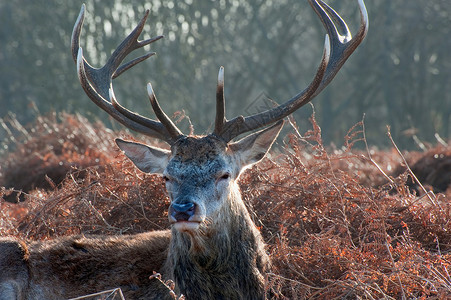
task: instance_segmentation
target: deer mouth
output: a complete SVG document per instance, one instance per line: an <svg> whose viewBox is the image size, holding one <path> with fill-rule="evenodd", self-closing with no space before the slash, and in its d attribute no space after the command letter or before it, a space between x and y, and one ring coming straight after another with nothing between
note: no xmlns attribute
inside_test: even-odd
<svg viewBox="0 0 451 300"><path fill-rule="evenodd" d="M169 209L168 216L169 221L177 231L193 231L197 230L204 219L199 212L199 210L196 204L189 202L191 203L185 203L181 204L177 203L172 203Z"/></svg>
<svg viewBox="0 0 451 300"><path fill-rule="evenodd" d="M172 224L174 229L175 229L180 232L191 232L196 231L199 229L201 222L187 221L179 221Z"/></svg>
<svg viewBox="0 0 451 300"><path fill-rule="evenodd" d="M191 223L198 224L202 223L204 218L201 217L197 215L194 215L190 217L185 219L183 218L177 218L172 215L169 215L169 221L172 225L180 223Z"/></svg>

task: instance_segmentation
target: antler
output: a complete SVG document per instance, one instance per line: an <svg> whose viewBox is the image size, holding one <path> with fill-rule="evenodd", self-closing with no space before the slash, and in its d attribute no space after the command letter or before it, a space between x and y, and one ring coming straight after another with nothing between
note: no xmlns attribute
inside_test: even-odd
<svg viewBox="0 0 451 300"><path fill-rule="evenodd" d="M323 55L320 65L314 78L308 87L283 104L263 112L252 115L247 117L239 116L231 120L225 119L224 99L223 94L224 82L223 67L219 70L217 93L217 108L214 134L228 142L239 135L268 125L276 122L291 114L304 105L309 102L325 88L332 80L349 57L360 44L366 35L368 30L368 17L365 5L363 0L358 0L361 18L359 30L353 39L347 25L341 17L329 6L321 0L309 0L310 4L321 20L327 32Z"/></svg>
<svg viewBox="0 0 451 300"><path fill-rule="evenodd" d="M216 96L216 115L215 126L213 134L228 142L239 135L274 123L289 115L310 101L324 89L332 80L349 57L360 44L368 32L368 16L363 0L358 0L361 18L359 30L353 39L346 23L333 9L321 0L309 0L310 4L321 20L327 32L322 58L316 74L308 87L283 104L263 112L246 117L238 116L231 120L225 119L224 78L224 68L220 67ZM165 141L172 145L183 134L163 111L157 101L150 82L147 87L150 102L159 121L152 120L130 111L118 103L113 91L112 80L119 76L132 67L156 53L150 52L122 65L121 63L129 53L164 37L159 36L143 41L138 40L148 16L149 9L136 27L116 49L103 67L97 68L90 66L83 56L83 52L79 40L85 12L85 5L83 4L72 34L72 55L77 67L77 71L82 87L92 101L121 123L131 129L139 132Z"/></svg>
<svg viewBox="0 0 451 300"><path fill-rule="evenodd" d="M124 73L124 72L155 54L151 52L132 60L129 62L121 65L122 61L133 51L152 43L164 37L160 36L142 41L138 41L149 13L148 9L144 16L135 28L116 49L103 67L99 68L95 68L90 65L83 56L83 52L80 46L80 36L85 14L85 4L83 4L80 13L74 26L71 41L72 56L77 66L77 71L80 82L85 92L93 102L109 114L115 119L127 127L140 133L160 139L172 144L177 138L183 134L161 109L157 101L152 88L149 83L147 90L152 107L159 121L152 120L130 111L118 103L114 95L112 80Z"/></svg>

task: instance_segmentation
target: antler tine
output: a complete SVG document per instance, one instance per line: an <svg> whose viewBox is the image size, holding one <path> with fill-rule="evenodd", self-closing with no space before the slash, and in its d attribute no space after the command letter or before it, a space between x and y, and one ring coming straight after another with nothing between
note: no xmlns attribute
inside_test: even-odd
<svg viewBox="0 0 451 300"><path fill-rule="evenodd" d="M214 134L219 135L223 129L223 127L226 121L225 116L225 108L224 87L224 68L222 65L219 70L218 76L218 80L216 94L216 113Z"/></svg>
<svg viewBox="0 0 451 300"><path fill-rule="evenodd" d="M159 36L142 41L138 40L143 28L149 14L149 9L135 28L116 49L103 67L97 68L90 66L83 56L83 52L80 46L80 36L86 9L84 4L83 4L73 30L71 48L73 57L77 65L77 72L82 86L85 92L93 102L122 124L131 129L146 135L158 138L172 144L174 137L174 132L181 133L171 121L172 126L166 127L167 122L159 122L142 116L128 110L120 105L115 98L112 84L112 80L137 64L145 60L156 53L151 52L134 59L127 63L121 65L122 61L134 50L141 48L162 38L164 36ZM157 117L159 112L155 111Z"/></svg>
<svg viewBox="0 0 451 300"><path fill-rule="evenodd" d="M338 39L342 41L346 41L351 40L352 36L348 27L346 23L336 11L326 3L323 2L313 3L310 1L311 6L315 9L315 6L319 5L328 13L324 16L322 11L319 11L321 20L323 24L327 29L327 32L333 35L329 36L333 39ZM328 18L333 19L333 22L325 22L322 20Z"/></svg>
<svg viewBox="0 0 451 300"><path fill-rule="evenodd" d="M79 14L75 23L74 26L71 37L71 51L74 62L77 64L77 58L79 53L80 43L80 36L85 14L85 4L83 3Z"/></svg>
<svg viewBox="0 0 451 300"><path fill-rule="evenodd" d="M146 54L137 58L136 58L129 62L120 66L114 73L112 77L112 79L114 79L118 77L126 71L139 63L156 54L155 52L150 52ZM162 38L160 37L159 37L157 38Z"/></svg>
<svg viewBox="0 0 451 300"><path fill-rule="evenodd" d="M225 121L220 132L217 135L221 136L227 142L241 134L276 122L289 115L310 101L324 89L332 80L349 57L360 44L366 35L368 28L368 15L363 0L358 0L361 18L360 25L357 35L353 38L346 24L340 16L329 6L320 0L309 0L309 2L321 20L327 32L323 55L320 65L314 78L308 87L283 104L263 112L246 117L239 116L229 121ZM342 33L338 33L337 26Z"/></svg>
<svg viewBox="0 0 451 300"><path fill-rule="evenodd" d="M363 0L358 0L359 8L361 19L359 29L356 36L352 37L348 27L341 17L329 6L321 0L309 0L312 7L318 15L331 39L332 50L331 51L331 63L328 67L325 75L320 86L314 94L312 98L319 94L333 79L349 57L361 43L367 34L369 24L367 11ZM335 25L331 19L338 23L340 30L343 31L341 35L336 29Z"/></svg>
<svg viewBox="0 0 451 300"><path fill-rule="evenodd" d="M355 48L353 49L357 48L361 41L364 39L368 32L369 26L369 20L367 11L363 0L358 0L360 16L360 24L361 24L357 33L355 36L355 40L354 40L350 42L354 44Z"/></svg>
<svg viewBox="0 0 451 300"><path fill-rule="evenodd" d="M160 121L168 131L173 140L175 140L183 134L171 120L164 112L161 108L159 104L153 91L152 85L148 82L147 87L148 96L155 114Z"/></svg>

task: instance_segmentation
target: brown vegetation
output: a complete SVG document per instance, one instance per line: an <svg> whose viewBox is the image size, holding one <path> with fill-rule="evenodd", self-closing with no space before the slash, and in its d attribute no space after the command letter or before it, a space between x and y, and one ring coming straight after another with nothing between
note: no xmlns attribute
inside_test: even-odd
<svg viewBox="0 0 451 300"><path fill-rule="evenodd" d="M82 170L89 166L97 165L102 166L108 164L112 159L111 151L116 133L106 129L101 122L91 123L83 116L64 113L57 114L53 113L46 116L39 116L35 122L27 127L22 126L13 115L5 120L0 119L0 125L10 133L6 146L15 150L7 155L0 163L0 185L8 189L11 188L15 191L5 196L5 200L12 202L24 201L24 196L21 191L27 193L35 189L50 189L61 183L65 179L67 174L75 170Z"/></svg>
<svg viewBox="0 0 451 300"><path fill-rule="evenodd" d="M301 137L296 130L285 138L283 146L268 159L247 171L240 180L244 198L264 236L274 265L268 279L274 297L283 299L384 298L421 298L443 299L451 296L451 233L451 189L448 185L443 194L422 191L420 196L406 185L409 175L408 170L395 177L387 176L403 161L396 151L351 151L354 143L363 139L360 123L346 136L344 149L328 150L322 145L320 129L312 118L313 128ZM92 125L81 117L63 114L64 122L58 122L56 117L42 118L32 125L35 130L23 144L18 144L16 150L1 161L0 186L22 188L24 178L30 182L25 202L13 204L4 201L0 202L0 235L12 235L35 240L77 233L129 234L168 227L167 212L168 200L164 192L162 178L141 173L112 146L113 137L119 135L109 131L99 124ZM423 156L449 159L450 148L436 147ZM422 160L422 154L405 154L405 158L413 157L412 171ZM35 180L41 180L46 175L51 178L49 186L39 186ZM52 178L48 171L69 175L59 175L62 181ZM444 168L439 178L445 177L450 168ZM440 164L428 172L436 172L444 165ZM4 188L1 193L4 197L11 194ZM432 164L426 163L424 169L430 168Z"/></svg>

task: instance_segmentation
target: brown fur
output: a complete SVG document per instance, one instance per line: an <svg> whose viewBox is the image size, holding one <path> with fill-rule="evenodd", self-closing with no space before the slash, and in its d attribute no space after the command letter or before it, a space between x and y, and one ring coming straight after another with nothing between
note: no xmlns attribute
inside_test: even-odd
<svg viewBox="0 0 451 300"><path fill-rule="evenodd" d="M29 279L27 261L29 255L27 247L24 243L15 240L11 238L0 238L0 299L24 299Z"/></svg>
<svg viewBox="0 0 451 300"><path fill-rule="evenodd" d="M201 233L193 237L173 230L173 241L170 246L167 265L178 287L188 299L265 299L265 275L270 266L270 260L265 251L265 246L262 238L246 210L239 194L239 190L235 189L232 193L230 200L216 215L212 217L212 222Z"/></svg>
<svg viewBox="0 0 451 300"><path fill-rule="evenodd" d="M13 285L20 296L16 299L65 299L119 287L124 291L125 299L164 299L165 295L170 299L168 291L161 283L154 279L150 281L149 277L154 271L161 272L166 259L170 235L170 231L157 231L130 236L118 236L114 237L102 236L72 236L45 242L34 242L26 246L12 240L0 239L0 250L8 249L8 254L1 250L0 263L1 274L0 278L0 299L15 299L7 297L5 292L6 286L2 286L1 282L5 282L5 277L15 281ZM29 256L24 254L29 251Z"/></svg>

